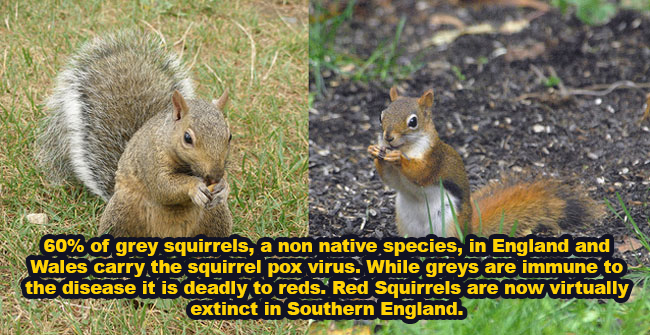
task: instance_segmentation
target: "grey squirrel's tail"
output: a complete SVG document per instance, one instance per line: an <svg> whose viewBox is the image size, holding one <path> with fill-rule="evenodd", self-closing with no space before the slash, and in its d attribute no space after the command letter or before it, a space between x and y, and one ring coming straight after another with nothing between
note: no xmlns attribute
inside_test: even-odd
<svg viewBox="0 0 650 335"><path fill-rule="evenodd" d="M120 32L112 35L96 38L82 46L71 59L64 70L58 75L56 87L46 104L47 115L44 119L37 139L36 159L53 183L59 183L65 180L78 179L94 193L108 201L113 192L115 171L120 157L132 135L152 116L170 108L172 92L178 89L186 99L192 99L194 95L191 78L177 56L166 51L158 38L139 32Z"/></svg>

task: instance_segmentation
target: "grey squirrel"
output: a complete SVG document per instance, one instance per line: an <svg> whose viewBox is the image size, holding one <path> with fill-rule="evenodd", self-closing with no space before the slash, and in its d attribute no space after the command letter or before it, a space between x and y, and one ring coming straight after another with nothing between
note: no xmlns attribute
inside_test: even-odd
<svg viewBox="0 0 650 335"><path fill-rule="evenodd" d="M177 56L166 51L158 38L138 32L121 32L103 37L98 37L82 46L57 78L57 86L47 102L47 112L42 131L38 138L36 158L54 183L77 178L95 194L109 202L100 219L99 233L110 233L115 236L143 237L147 236L168 237L193 236L200 234L208 236L227 236L231 233L232 219L226 200L229 190L225 168L231 136L228 123L222 111L229 100L227 91L217 100L210 103L195 97L191 78Z"/></svg>

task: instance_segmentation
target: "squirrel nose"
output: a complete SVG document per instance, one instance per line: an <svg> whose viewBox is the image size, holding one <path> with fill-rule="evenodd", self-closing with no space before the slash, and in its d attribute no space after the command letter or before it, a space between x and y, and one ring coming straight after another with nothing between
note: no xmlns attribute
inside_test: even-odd
<svg viewBox="0 0 650 335"><path fill-rule="evenodd" d="M215 184L219 182L223 177L224 173L223 170L219 170L221 171L216 171L214 174L205 176L205 180L208 182L205 184L210 185Z"/></svg>
<svg viewBox="0 0 650 335"><path fill-rule="evenodd" d="M388 135L390 134L386 134L385 133L384 138L387 142L392 142L390 141L394 140L394 136Z"/></svg>

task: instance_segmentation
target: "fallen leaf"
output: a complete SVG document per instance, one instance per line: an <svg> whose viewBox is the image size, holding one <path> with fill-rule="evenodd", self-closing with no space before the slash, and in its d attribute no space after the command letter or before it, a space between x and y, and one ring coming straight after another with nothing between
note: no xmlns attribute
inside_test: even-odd
<svg viewBox="0 0 650 335"><path fill-rule="evenodd" d="M340 68L342 72L348 72L350 73L354 71L356 67L355 64L350 63L345 65Z"/></svg>
<svg viewBox="0 0 650 335"><path fill-rule="evenodd" d="M31 213L26 216L27 221L32 224L39 225L45 225L47 224L49 220L47 215L43 213Z"/></svg>
<svg viewBox="0 0 650 335"><path fill-rule="evenodd" d="M638 249L642 247L643 246L639 240L635 238L630 236L626 236L623 241L622 243L617 246L617 250L622 253L629 251L633 251Z"/></svg>
<svg viewBox="0 0 650 335"><path fill-rule="evenodd" d="M508 51L505 56L505 60L509 62L521 60L535 59L545 52L546 48L544 42L539 42L532 45L511 47L508 48Z"/></svg>

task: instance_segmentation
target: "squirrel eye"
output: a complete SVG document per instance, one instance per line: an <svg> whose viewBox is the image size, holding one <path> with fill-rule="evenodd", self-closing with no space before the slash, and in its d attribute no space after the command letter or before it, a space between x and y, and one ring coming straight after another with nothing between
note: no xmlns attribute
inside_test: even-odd
<svg viewBox="0 0 650 335"><path fill-rule="evenodd" d="M407 124L409 128L415 129L416 128L418 124L417 117L416 115L412 115L408 120Z"/></svg>
<svg viewBox="0 0 650 335"><path fill-rule="evenodd" d="M229 137L229 141L228 139L229 143L232 139L232 135L230 132Z"/></svg>
<svg viewBox="0 0 650 335"><path fill-rule="evenodd" d="M190 144L194 143L193 142L191 135L190 136L189 132L185 132L184 135L184 139L185 143Z"/></svg>

